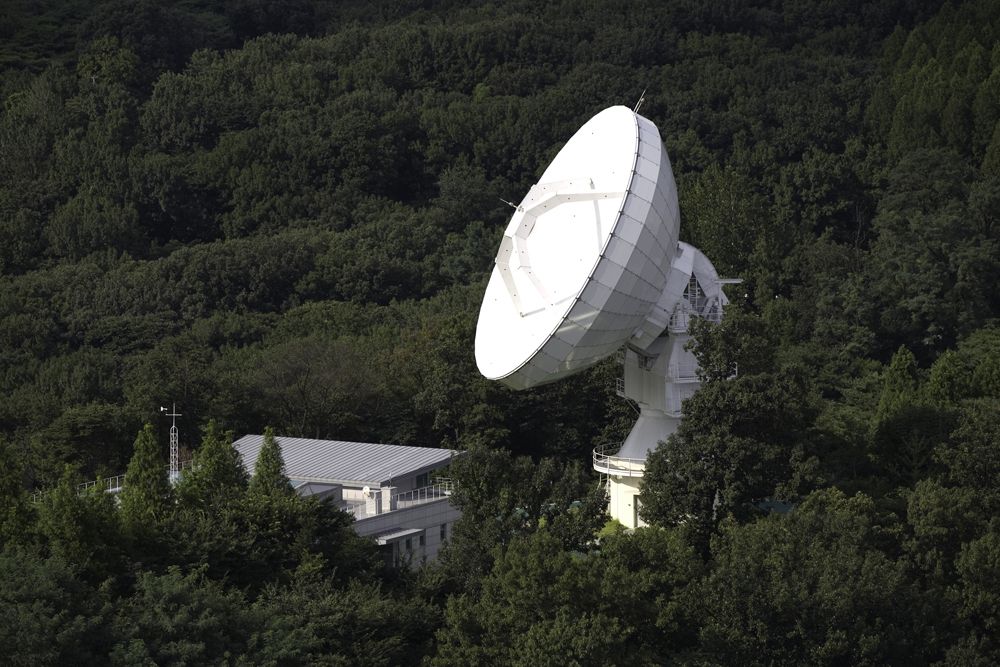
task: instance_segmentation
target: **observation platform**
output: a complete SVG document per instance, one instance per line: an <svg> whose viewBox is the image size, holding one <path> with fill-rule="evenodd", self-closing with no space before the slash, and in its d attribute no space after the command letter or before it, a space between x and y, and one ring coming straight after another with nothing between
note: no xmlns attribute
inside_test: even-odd
<svg viewBox="0 0 1000 667"><path fill-rule="evenodd" d="M593 449L593 469L600 473L618 477L627 477L640 478L644 475L645 465L645 459L631 458L616 456L621 449L621 445L608 445Z"/></svg>
<svg viewBox="0 0 1000 667"><path fill-rule="evenodd" d="M418 506L437 501L449 499L455 489L456 484L453 480L446 478L436 478L433 484L408 491L397 493L393 493L388 489L371 490L368 497L362 500L343 500L337 505L343 510L353 515L358 520Z"/></svg>

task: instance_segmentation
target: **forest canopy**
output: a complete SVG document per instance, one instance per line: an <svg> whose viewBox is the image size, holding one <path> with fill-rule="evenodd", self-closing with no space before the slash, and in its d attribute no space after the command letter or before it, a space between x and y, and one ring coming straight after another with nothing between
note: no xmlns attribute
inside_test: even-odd
<svg viewBox="0 0 1000 667"><path fill-rule="evenodd" d="M6 3L0 11L0 405L0 594L22 634L0 629L0 652L19 664L112 661L181 664L217 662L375 664L662 664L996 663L1000 577L1000 294L1000 8L986 0L931 5L910 0L675 2L395 2L50 0ZM702 249L724 275L743 278L724 323L694 331L706 386L686 404L684 428L652 454L644 494L647 527L627 534L603 523L600 480L586 469L593 447L622 441L635 415L614 393L614 359L568 381L516 393L480 377L472 356L477 309L509 209L582 122L609 105L633 106L643 96L640 112L658 125L678 181L683 239ZM404 574L382 572L332 509L261 489L227 467L176 492L147 474L144 492L115 501L74 491L74 484L165 459L165 427L157 408L176 401L185 453L223 450L230 431L468 449L457 470L463 518L441 563ZM161 617L177 618L179 637L159 635ZM227 499L208 492L226 479Z"/></svg>

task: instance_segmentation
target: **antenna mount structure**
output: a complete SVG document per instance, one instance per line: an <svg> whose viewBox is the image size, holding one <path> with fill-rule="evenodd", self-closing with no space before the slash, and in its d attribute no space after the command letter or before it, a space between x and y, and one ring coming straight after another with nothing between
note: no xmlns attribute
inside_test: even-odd
<svg viewBox="0 0 1000 667"><path fill-rule="evenodd" d="M637 113L644 100L645 90L633 109L617 105L595 115L570 138L516 208L501 241L480 311L475 340L476 363L482 375L514 389L527 389L571 376L618 352L624 370L615 391L639 409L636 423L623 443L593 450L593 469L608 478L610 515L629 528L640 526L641 485L648 453L677 430L682 416L682 404L700 385L697 360L687 346L692 318L720 321L728 301L721 287L734 281L720 278L710 260L700 250L679 240L680 220L675 179L657 126Z"/></svg>
<svg viewBox="0 0 1000 667"><path fill-rule="evenodd" d="M172 424L169 433L169 479L171 484L175 484L179 480L180 474L179 451L179 443L178 430L176 424L176 418L183 415L176 412L176 403L173 403L169 413L167 407L161 407L160 411L166 413L167 416L172 418Z"/></svg>

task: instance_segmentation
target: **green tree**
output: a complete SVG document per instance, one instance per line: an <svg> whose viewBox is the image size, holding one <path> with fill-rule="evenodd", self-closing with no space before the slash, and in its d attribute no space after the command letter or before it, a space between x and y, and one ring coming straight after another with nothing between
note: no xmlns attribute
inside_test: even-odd
<svg viewBox="0 0 1000 667"><path fill-rule="evenodd" d="M468 591L475 590L479 580L489 572L496 556L517 536L528 534L542 525L550 526L549 535L562 541L566 549L585 549L595 530L603 523L606 498L603 490L596 488L577 462L562 463L552 458L544 458L536 463L526 456L514 457L508 451L477 448L465 453L451 464L450 473L459 481L451 501L463 511L442 558L457 588Z"/></svg>
<svg viewBox="0 0 1000 667"><path fill-rule="evenodd" d="M777 345L768 323L758 315L747 312L737 307L730 307L719 324L702 318L694 318L690 325L691 341L688 346L699 364L698 374L702 381L723 380L738 374L751 375L773 371L774 353Z"/></svg>
<svg viewBox="0 0 1000 667"><path fill-rule="evenodd" d="M574 559L547 531L541 530L528 537L516 539L483 583L483 591L479 595L462 594L449 600L446 615L446 626L438 634L438 650L433 665L548 664L554 659L563 664L581 664L582 659L605 664L622 658L631 643L623 625L588 603L598 598L597 581L590 563Z"/></svg>
<svg viewBox="0 0 1000 667"><path fill-rule="evenodd" d="M114 497L99 484L83 491L78 488L79 479L73 468L67 465L58 486L43 494L38 507L37 529L44 542L46 552L53 557L60 559L76 568L90 581L99 582L118 571L121 566L120 527L114 504Z"/></svg>
<svg viewBox="0 0 1000 667"><path fill-rule="evenodd" d="M703 563L682 529L665 529L651 527L636 529L630 533L622 530L601 537L599 549L594 553L593 566L601 578L601 597L610 605L617 605L624 624L637 629L637 635L644 638L638 650L643 659L655 663L667 662L668 656L695 645L697 638L697 619L689 595L697 589L696 584L705 573ZM628 604L620 605L619 600L627 600Z"/></svg>
<svg viewBox="0 0 1000 667"><path fill-rule="evenodd" d="M377 554L372 540L359 537L353 529L353 517L330 502L309 498L302 498L293 493L257 493L239 489L213 496L210 505L192 504L182 505L172 519L167 536L171 562L190 567L205 565L207 576L239 587L253 597L271 583L286 582L303 563L309 563L333 581L340 582L353 578L366 579L378 568Z"/></svg>
<svg viewBox="0 0 1000 667"><path fill-rule="evenodd" d="M0 550L4 545L30 542L32 525L34 521L34 513L26 494L24 483L25 472L13 445L0 435Z"/></svg>
<svg viewBox="0 0 1000 667"><path fill-rule="evenodd" d="M170 567L163 575L145 572L138 576L133 595L120 602L114 624L117 641L110 654L112 664L218 664L231 661L244 652L247 639L253 628L253 617L248 611L245 600L240 592L205 577L203 571L196 570L185 575L178 567Z"/></svg>
<svg viewBox="0 0 1000 667"><path fill-rule="evenodd" d="M956 427L948 441L939 446L936 453L938 459L947 469L948 480L954 484L963 486L989 496L997 496L1000 484L1000 401L994 397L969 401L961 410Z"/></svg>
<svg viewBox="0 0 1000 667"><path fill-rule="evenodd" d="M1000 398L1000 332L991 326L976 331L961 341L956 349L943 352L932 365L927 383L923 388L926 399L943 407L958 407L964 400L988 397Z"/></svg>
<svg viewBox="0 0 1000 667"><path fill-rule="evenodd" d="M950 486L933 479L925 479L917 483L914 489L906 494L906 507L907 537L903 545L912 561L925 579L925 586L934 594L945 599L952 597L950 589L956 580L956 560L963 547L986 532L993 517L1000 506L1000 498L996 493L982 494L969 487Z"/></svg>
<svg viewBox="0 0 1000 667"><path fill-rule="evenodd" d="M74 405L71 397L65 395L64 400L71 404L46 422L44 427L35 432L30 444L33 450L36 476L43 482L54 483L58 480L66 463L79 466L81 473L90 478L98 476L119 473L127 463L128 450L126 446L118 445L127 433L133 432L135 423L120 406L103 401L84 402ZM39 394L46 396L48 382L58 382L58 374L50 367L60 365L56 362L48 365L43 373L45 380L40 383ZM83 378L71 377L66 380L74 384ZM82 375L87 372L78 367L75 372ZM76 358L77 362L84 364L83 359Z"/></svg>
<svg viewBox="0 0 1000 667"><path fill-rule="evenodd" d="M354 580L344 586L337 586L329 579L306 564L296 571L288 584L267 587L252 609L262 621L256 633L250 637L248 657L253 664L417 665L432 652L433 631L440 621L440 610L415 596L393 590L388 586Z"/></svg>
<svg viewBox="0 0 1000 667"><path fill-rule="evenodd" d="M947 439L954 419L947 406L941 407L925 399L919 371L913 354L904 346L894 355L883 376L883 387L872 423L870 458L884 478L883 484L909 486L930 473L934 468L934 448Z"/></svg>
<svg viewBox="0 0 1000 667"><path fill-rule="evenodd" d="M233 439L232 432L223 432L216 421L210 420L204 431L200 447L196 450L191 468L186 471L177 487L177 493L182 502L191 507L210 507L214 504L242 494L247 485L247 474L238 452L232 445Z"/></svg>
<svg viewBox="0 0 1000 667"><path fill-rule="evenodd" d="M938 357L931 367L925 391L926 396L931 400L943 405L955 404L967 391L968 381L968 373L971 369L964 368L961 357L953 350L947 350Z"/></svg>
<svg viewBox="0 0 1000 667"><path fill-rule="evenodd" d="M151 424L147 423L136 437L133 456L126 471L126 482L119 496L119 510L125 530L136 535L161 525L172 510L172 492L169 481L167 467L161 456L161 451L156 441Z"/></svg>
<svg viewBox="0 0 1000 667"><path fill-rule="evenodd" d="M794 500L808 482L815 462L806 448L809 430L815 417L815 406L808 383L800 373L783 371L775 374L764 374L708 383L684 403L684 417L676 433L649 454L643 479L641 515L647 522L662 526L685 525L694 532L700 545L706 547L709 533L718 522L730 515L742 522L760 514L759 504L768 499Z"/></svg>
<svg viewBox="0 0 1000 667"><path fill-rule="evenodd" d="M0 625L0 651L6 664L28 667L38 665L97 664L106 660L113 639L104 596L79 579L73 566L59 558L43 559L27 551L8 548L0 551L0 603L4 611L4 620Z"/></svg>
<svg viewBox="0 0 1000 667"><path fill-rule="evenodd" d="M959 615L964 624L964 635L948 650L946 664L953 665L984 665L995 664L1000 658L1000 644L997 640L996 630L1000 623L1000 535L995 519L990 530L980 538L964 546L957 562L960 602Z"/></svg>
<svg viewBox="0 0 1000 667"><path fill-rule="evenodd" d="M905 346L901 346L892 357L883 377L883 388L875 415L876 422L883 420L888 416L894 413L901 407L911 403L916 394L919 381L919 374L915 357Z"/></svg>
<svg viewBox="0 0 1000 667"><path fill-rule="evenodd" d="M729 165L723 168L713 164L696 175L680 182L681 208L684 212L684 224L686 239L705 253L723 275L744 275L749 268L748 258L754 253L766 250L768 226L766 221L770 216L765 199L755 190L754 183L736 167Z"/></svg>
<svg viewBox="0 0 1000 667"><path fill-rule="evenodd" d="M254 468L254 472L249 483L249 490L251 494L266 495L288 495L294 493L289 481L284 472L284 464L280 447L275 437L273 428L266 426L263 439Z"/></svg>
<svg viewBox="0 0 1000 667"><path fill-rule="evenodd" d="M970 334L994 317L1000 306L991 291L982 289L982 285L992 284L1000 273L996 251L996 226L982 225L979 217L970 212L970 189L976 175L967 161L955 152L942 149L911 151L902 157L889 173L885 192L879 202L873 225L877 234L864 267L867 299L859 306L859 315L875 323L879 339L892 346L886 352L903 343L921 359L931 358L936 351L953 346L959 338Z"/></svg>
<svg viewBox="0 0 1000 667"><path fill-rule="evenodd" d="M372 392L377 380L357 347L346 340L332 341L314 337L287 340L256 351L247 363L248 393L255 399L258 411L284 432L303 437L328 437L349 438L360 430L377 398Z"/></svg>
<svg viewBox="0 0 1000 667"><path fill-rule="evenodd" d="M568 550L545 528L514 539L483 581L481 591L456 595L448 600L444 626L438 633L438 652L432 663L442 665L533 664L664 664L694 640L683 592L699 572L698 558L677 530L641 529L630 535L622 533L604 536L599 549L585 555Z"/></svg>
<svg viewBox="0 0 1000 667"><path fill-rule="evenodd" d="M926 656L918 629L924 620L913 615L916 600L903 563L893 558L891 534L871 500L861 495L850 498L835 490L816 491L788 515L773 515L744 526L728 521L712 544L712 570L697 588L696 598L700 615L700 659L713 664L879 664L919 661Z"/></svg>

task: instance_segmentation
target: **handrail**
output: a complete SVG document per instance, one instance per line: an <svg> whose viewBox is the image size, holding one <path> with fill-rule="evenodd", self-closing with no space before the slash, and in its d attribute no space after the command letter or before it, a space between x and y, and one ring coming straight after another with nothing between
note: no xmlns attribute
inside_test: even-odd
<svg viewBox="0 0 1000 667"><path fill-rule="evenodd" d="M107 493L119 492L124 487L126 479L126 472L118 475L97 480L92 480L83 482L77 485L77 489L78 493L82 493L93 487L100 485L103 487L103 491ZM37 502L49 489L39 490L32 493L31 498L32 503ZM192 467L193 463L193 459L187 459L179 464L182 471L187 468ZM169 475L169 464L167 468Z"/></svg>
<svg viewBox="0 0 1000 667"><path fill-rule="evenodd" d="M642 477L645 469L645 458L640 459L627 457L620 457L616 455L620 450L620 446L612 445L606 445L593 449L593 466L596 471L606 474L625 477Z"/></svg>
<svg viewBox="0 0 1000 667"><path fill-rule="evenodd" d="M356 519L363 518L367 515L366 510L367 501L363 500L361 501L345 501L345 505L342 507L343 511L354 515Z"/></svg>
<svg viewBox="0 0 1000 667"><path fill-rule="evenodd" d="M370 497L360 501L354 500L342 502L341 509L354 515L356 519L362 519L416 506L450 497L457 487L457 482L449 478L440 478L435 478L435 482L429 485L391 495L389 502L389 509L383 509L383 504L382 490L372 488ZM370 501L374 501L376 509L375 514L369 514L368 509Z"/></svg>
<svg viewBox="0 0 1000 667"><path fill-rule="evenodd" d="M444 479L433 484L408 491L395 494L391 497L392 503L398 507L399 503L416 504L450 496L456 487L456 483L449 479Z"/></svg>
<svg viewBox="0 0 1000 667"><path fill-rule="evenodd" d="M668 365L668 377L675 380L698 380L699 367L696 361L692 363L672 363Z"/></svg>

